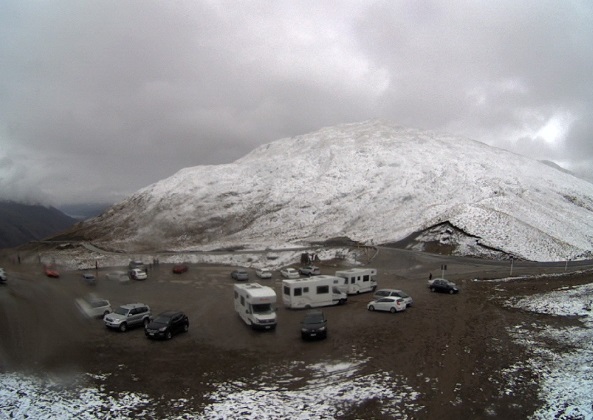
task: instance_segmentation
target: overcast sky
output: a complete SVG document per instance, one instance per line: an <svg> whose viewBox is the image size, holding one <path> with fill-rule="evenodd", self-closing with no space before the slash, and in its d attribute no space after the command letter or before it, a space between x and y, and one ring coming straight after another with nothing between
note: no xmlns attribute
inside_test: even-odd
<svg viewBox="0 0 593 420"><path fill-rule="evenodd" d="M184 167L232 162L261 144L342 123L382 118L401 125L458 134L539 159L550 160L593 180L593 4L592 0L402 1L143 1L43 1L1 0L0 5L0 198L57 205L84 202L116 202L145 186L169 176Z"/></svg>

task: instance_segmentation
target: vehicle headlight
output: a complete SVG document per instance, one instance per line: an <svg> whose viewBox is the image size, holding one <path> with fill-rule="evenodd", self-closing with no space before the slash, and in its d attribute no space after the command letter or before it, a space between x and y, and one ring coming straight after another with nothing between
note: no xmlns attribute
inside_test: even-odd
<svg viewBox="0 0 593 420"><path fill-rule="evenodd" d="M320 328L319 327L319 331L323 331L327 328L324 326Z"/></svg>
<svg viewBox="0 0 593 420"><path fill-rule="evenodd" d="M166 327L159 328L158 332L159 331L162 332L166 331L167 327L165 326Z"/></svg>
<svg viewBox="0 0 593 420"><path fill-rule="evenodd" d="M304 332L308 332L308 329L306 328L302 328L301 331Z"/></svg>

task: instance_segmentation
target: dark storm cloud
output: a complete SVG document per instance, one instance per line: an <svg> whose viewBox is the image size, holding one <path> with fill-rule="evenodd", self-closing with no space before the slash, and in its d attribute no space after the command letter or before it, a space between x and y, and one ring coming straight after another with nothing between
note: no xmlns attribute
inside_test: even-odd
<svg viewBox="0 0 593 420"><path fill-rule="evenodd" d="M0 158L12 162L11 169L0 165L1 198L34 195L57 202L118 200L132 192L188 166L225 163L241 157L259 145L283 137L306 133L324 126L382 116L399 124L453 132L523 153L535 150L544 158L593 173L593 152L590 139L593 61L593 6L588 1L466 2L342 2L339 7L321 2L227 2L223 1L179 2L126 1L92 2L64 1L27 3L14 0L0 3Z"/></svg>

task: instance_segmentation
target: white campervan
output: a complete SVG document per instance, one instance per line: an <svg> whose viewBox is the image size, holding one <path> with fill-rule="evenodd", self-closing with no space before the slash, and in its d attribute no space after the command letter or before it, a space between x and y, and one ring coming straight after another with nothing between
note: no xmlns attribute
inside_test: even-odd
<svg viewBox="0 0 593 420"><path fill-rule="evenodd" d="M313 276L315 277L296 279L287 279L282 281L283 297L283 302L286 307L291 308L309 308L333 305L346 303L347 299L347 294L340 290L338 286L343 280L337 277L328 275Z"/></svg>
<svg viewBox="0 0 593 420"><path fill-rule="evenodd" d="M255 329L275 329L277 322L276 310L275 306L277 297L275 292L272 288L255 283L247 283L243 284L234 284L234 308L244 322L248 325Z"/></svg>
<svg viewBox="0 0 593 420"><path fill-rule="evenodd" d="M353 268L348 270L336 271L335 275L343 279L340 283L342 291L343 290L348 294L356 294L375 290L377 286L377 279L376 281L377 270L373 268Z"/></svg>

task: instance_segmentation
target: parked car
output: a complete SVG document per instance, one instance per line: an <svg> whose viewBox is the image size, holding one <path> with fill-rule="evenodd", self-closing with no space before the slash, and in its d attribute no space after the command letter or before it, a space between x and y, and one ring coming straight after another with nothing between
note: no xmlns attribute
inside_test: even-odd
<svg viewBox="0 0 593 420"><path fill-rule="evenodd" d="M47 277L55 278L59 278L61 276L55 267L50 265L51 266L45 266L44 268L44 272Z"/></svg>
<svg viewBox="0 0 593 420"><path fill-rule="evenodd" d="M437 292L453 294L459 292L459 290L455 284L444 279L436 279L428 286L432 292Z"/></svg>
<svg viewBox="0 0 593 420"><path fill-rule="evenodd" d="M321 273L319 268L315 266L310 265L308 266L302 267L299 269L299 273L303 275L311 276L314 275L320 275Z"/></svg>
<svg viewBox="0 0 593 420"><path fill-rule="evenodd" d="M145 335L149 338L160 338L171 339L174 334L188 331L189 327L189 319L182 311L166 311L157 315L149 324L145 325Z"/></svg>
<svg viewBox="0 0 593 420"><path fill-rule="evenodd" d="M7 276L5 271L4 268L0 267L0 282L1 284L5 284L7 281Z"/></svg>
<svg viewBox="0 0 593 420"><path fill-rule="evenodd" d="M321 310L311 310L306 313L304 318L301 324L301 338L306 339L317 338L322 339L327 337L327 320L323 311Z"/></svg>
<svg viewBox="0 0 593 420"><path fill-rule="evenodd" d="M238 281L248 281L249 279L249 275L247 271L243 269L237 269L232 272L231 275L232 278Z"/></svg>
<svg viewBox="0 0 593 420"><path fill-rule="evenodd" d="M378 289L374 294L374 298L377 299L390 296L402 298L406 304L407 308L413 305L413 300L411 296L401 290L397 289Z"/></svg>
<svg viewBox="0 0 593 420"><path fill-rule="evenodd" d="M131 270L130 269L129 274L130 278L136 280L143 280L147 279L147 273L144 271L138 268L135 268Z"/></svg>
<svg viewBox="0 0 593 420"><path fill-rule="evenodd" d="M391 296L377 299L372 301L367 304L367 309L370 311L388 311L392 313L400 312L406 310L406 304L404 300L399 297Z"/></svg>
<svg viewBox="0 0 593 420"><path fill-rule="evenodd" d="M149 306L142 303L133 303L120 306L111 313L104 316L103 320L107 328L118 329L123 332L127 331L129 328L148 324L150 322L152 314Z"/></svg>
<svg viewBox="0 0 593 420"><path fill-rule="evenodd" d="M289 279L294 278L299 278L300 276L299 272L295 269L291 267L286 267L288 268L282 268L280 272L282 276Z"/></svg>
<svg viewBox="0 0 593 420"><path fill-rule="evenodd" d="M82 274L82 278L86 283L90 285L94 285L96 284L96 280L94 275L86 272Z"/></svg>
<svg viewBox="0 0 593 420"><path fill-rule="evenodd" d="M188 266L185 264L178 264L173 266L172 271L173 273L178 274L184 273L188 271Z"/></svg>
<svg viewBox="0 0 593 420"><path fill-rule="evenodd" d="M257 269L256 272L257 277L264 279L268 279L272 278L272 272L266 269L262 269Z"/></svg>
<svg viewBox="0 0 593 420"><path fill-rule="evenodd" d="M87 298L79 298L75 299L75 303L78 308L84 316L91 318L103 317L113 311L112 310L109 300L104 299L94 296L90 296Z"/></svg>

